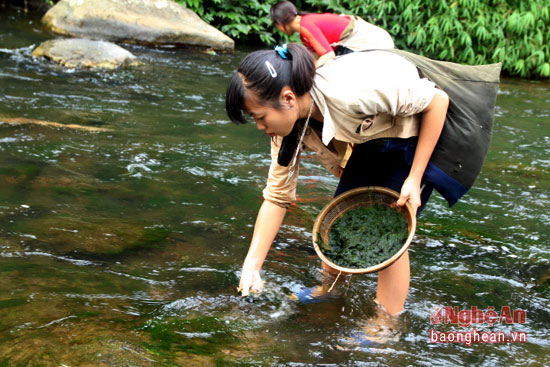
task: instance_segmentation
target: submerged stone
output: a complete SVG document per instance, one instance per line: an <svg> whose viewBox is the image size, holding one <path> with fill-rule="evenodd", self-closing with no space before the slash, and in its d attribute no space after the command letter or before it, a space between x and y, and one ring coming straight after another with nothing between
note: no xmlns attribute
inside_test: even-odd
<svg viewBox="0 0 550 367"><path fill-rule="evenodd" d="M46 57L68 68L87 68L94 69L98 68L113 69L126 65L138 64L136 57L128 51L113 43L101 41L94 41L86 39L55 39L46 41L33 50L32 55L35 57Z"/></svg>
<svg viewBox="0 0 550 367"><path fill-rule="evenodd" d="M204 22L197 14L171 0L97 0L93 1L75 0L61 0L45 14L42 20L48 29L58 34L120 42L160 45L182 45L197 46L224 51L232 51L234 47L234 41L220 31Z"/></svg>

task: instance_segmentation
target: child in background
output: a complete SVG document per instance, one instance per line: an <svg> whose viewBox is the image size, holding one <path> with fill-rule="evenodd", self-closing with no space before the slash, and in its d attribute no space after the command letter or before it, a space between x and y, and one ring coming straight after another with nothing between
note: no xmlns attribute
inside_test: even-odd
<svg viewBox="0 0 550 367"><path fill-rule="evenodd" d="M272 6L270 14L273 22L278 30L290 36L299 31L301 40L308 50L318 57L316 64L317 68L337 55L355 51L374 49L383 49L394 48L394 43L388 32L381 28L367 22L360 18L347 15L339 15L331 13L316 14L310 13L299 13L293 3L289 1L282 1Z"/></svg>

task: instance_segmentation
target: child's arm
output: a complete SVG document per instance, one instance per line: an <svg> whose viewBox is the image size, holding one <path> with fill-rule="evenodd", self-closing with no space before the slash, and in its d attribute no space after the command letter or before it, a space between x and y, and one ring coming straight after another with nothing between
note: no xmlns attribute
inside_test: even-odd
<svg viewBox="0 0 550 367"><path fill-rule="evenodd" d="M311 22L307 22L303 20L301 24L300 32L301 36L305 38L309 44L310 47L320 56L322 56L329 52L333 52L332 46L330 44L322 30L315 24Z"/></svg>
<svg viewBox="0 0 550 367"><path fill-rule="evenodd" d="M315 63L316 67L320 67L321 66L329 60L335 58L336 56L334 51L331 51L317 58Z"/></svg>

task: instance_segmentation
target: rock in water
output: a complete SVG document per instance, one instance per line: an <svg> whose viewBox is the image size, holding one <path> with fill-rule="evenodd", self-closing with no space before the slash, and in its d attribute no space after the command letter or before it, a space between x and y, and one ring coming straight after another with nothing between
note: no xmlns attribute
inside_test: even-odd
<svg viewBox="0 0 550 367"><path fill-rule="evenodd" d="M112 69L131 64L137 64L138 62L135 56L126 50L115 44L103 41L96 41L85 39L55 39L46 41L33 50L32 55L36 57L44 56L68 68L101 68Z"/></svg>
<svg viewBox="0 0 550 367"><path fill-rule="evenodd" d="M196 13L176 3L172 0L61 0L45 14L42 20L46 27L56 33L70 36L121 42L160 45L185 45L205 47L223 51L232 51L234 47L234 41L220 31L204 22Z"/></svg>

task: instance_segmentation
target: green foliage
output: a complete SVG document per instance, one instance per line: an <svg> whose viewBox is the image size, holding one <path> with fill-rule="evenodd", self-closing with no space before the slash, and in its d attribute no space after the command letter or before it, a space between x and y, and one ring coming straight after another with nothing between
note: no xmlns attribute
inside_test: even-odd
<svg viewBox="0 0 550 367"><path fill-rule="evenodd" d="M276 31L272 25L269 16L271 5L275 3L274 1L268 2L253 0L240 1L226 0L175 0L179 3L196 12L203 20L217 28L229 36L237 40L242 44L247 43L252 43L256 44L261 43L271 45L276 43L274 36Z"/></svg>
<svg viewBox="0 0 550 367"><path fill-rule="evenodd" d="M396 47L436 59L468 64L482 64L502 62L504 71L512 76L550 78L550 12L547 0L458 0L450 1L428 0L295 0L295 4L299 10L310 12L331 12L357 15L372 23L388 30L394 39ZM242 1L222 0L177 0L197 12L203 19L241 43L262 43L272 46L279 37L286 41L287 37L280 34L272 25L269 16L270 7L278 0L259 1L253 0Z"/></svg>
<svg viewBox="0 0 550 367"><path fill-rule="evenodd" d="M393 36L397 47L436 59L468 64L481 64L502 62L504 71L511 75L526 77L550 77L550 18L547 0L458 0L452 1L420 0L395 0L391 2L380 0L356 0L352 1L324 0L305 0L308 5L316 8L325 7L326 11L347 13L361 16L366 20L387 29Z"/></svg>

